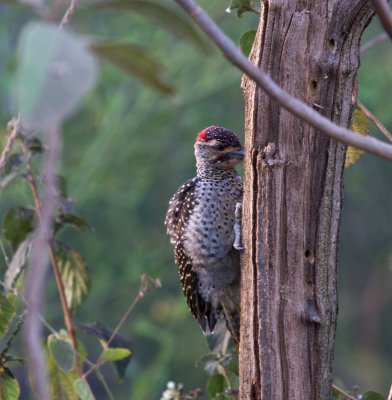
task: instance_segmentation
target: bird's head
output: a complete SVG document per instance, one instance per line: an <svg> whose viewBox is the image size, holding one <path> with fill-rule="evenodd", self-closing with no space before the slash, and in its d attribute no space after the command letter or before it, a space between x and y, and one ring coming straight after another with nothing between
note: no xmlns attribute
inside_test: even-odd
<svg viewBox="0 0 392 400"><path fill-rule="evenodd" d="M230 169L243 160L244 156L244 151L238 138L231 130L218 126L211 126L204 129L197 135L194 146L196 159L198 168L208 166L209 168Z"/></svg>

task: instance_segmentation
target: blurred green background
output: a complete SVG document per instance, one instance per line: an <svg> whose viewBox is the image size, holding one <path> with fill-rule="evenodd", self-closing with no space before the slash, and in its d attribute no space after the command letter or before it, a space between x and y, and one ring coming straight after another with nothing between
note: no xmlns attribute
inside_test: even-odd
<svg viewBox="0 0 392 400"><path fill-rule="evenodd" d="M140 276L144 273L162 280L162 288L149 293L136 307L121 331L134 341L134 355L124 382L119 385L110 366L103 369L117 400L133 399L140 400L159 399L169 380L184 383L186 390L205 386L206 376L202 368L194 364L208 349L197 323L188 311L179 284L177 272L163 222L168 200L181 183L194 175L193 142L197 132L210 124L222 125L236 131L243 140L243 101L240 86L241 74L215 50L207 56L148 20L134 14L107 12L92 12L81 7L72 18L69 27L78 32L101 37L128 39L147 48L162 61L169 79L178 89L174 98L160 95L108 65L102 65L99 82L77 112L64 126L64 147L61 172L67 179L69 195L77 202L77 210L95 229L84 235L69 231L64 233L64 239L82 252L88 262L92 278L91 293L82 310L75 313L75 320L82 322L99 321L114 328L138 292ZM336 341L335 370L336 382L348 388L354 385L387 393L392 378L392 167L391 163L366 154L360 162L346 171L344 209L341 228L339 275L339 321ZM392 131L392 45L385 41L363 54L359 78L359 95L362 102ZM12 79L16 63L15 48L21 28L36 16L19 6L0 5L0 124L4 141L6 123L13 115ZM242 31L258 26L257 15L247 14L239 19L225 12L228 0L209 1L199 1L237 44ZM31 204L29 192L21 185L16 185L1 195L0 218L12 204ZM52 279L49 279L46 307L47 319L59 330L63 325L61 311ZM364 34L364 41L382 31L375 20ZM93 377L91 381L98 400L107 398L100 385ZM26 382L23 386L22 399L29 399ZM81 335L90 348L89 337ZM379 133L372 126L372 134L379 137ZM1 259L2 272L7 267Z"/></svg>

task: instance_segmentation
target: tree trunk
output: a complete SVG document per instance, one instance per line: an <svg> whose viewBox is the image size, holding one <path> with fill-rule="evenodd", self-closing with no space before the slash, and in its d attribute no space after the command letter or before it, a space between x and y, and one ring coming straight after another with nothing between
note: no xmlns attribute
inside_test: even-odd
<svg viewBox="0 0 392 400"><path fill-rule="evenodd" d="M245 148L248 155L245 161L245 190L243 220L244 249L242 276L240 368L240 400L301 400L330 399L334 342L337 313L337 257L338 235L343 193L342 189L345 146L327 137L280 107L248 79L244 77L243 84L246 107ZM338 124L349 128L357 95L357 72L359 65L359 44L361 35L372 14L371 2L366 0L320 0L316 1L294 0L263 0L260 23L250 59L262 68L289 93L299 98Z"/></svg>

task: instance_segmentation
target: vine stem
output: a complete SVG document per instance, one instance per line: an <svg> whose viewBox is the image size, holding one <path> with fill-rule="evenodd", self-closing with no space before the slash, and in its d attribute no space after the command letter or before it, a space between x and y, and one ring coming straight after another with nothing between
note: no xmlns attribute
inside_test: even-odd
<svg viewBox="0 0 392 400"><path fill-rule="evenodd" d="M51 263L56 283L58 290L66 327L69 336L74 350L75 365L78 376L82 376L80 361L78 355L78 347L70 309L69 309L66 298L64 285L61 276L52 239L50 237L47 243ZM40 224L42 224L42 208L38 193L36 181L31 170L31 166L29 166L28 175L28 180L31 190L33 198L35 209L39 219Z"/></svg>

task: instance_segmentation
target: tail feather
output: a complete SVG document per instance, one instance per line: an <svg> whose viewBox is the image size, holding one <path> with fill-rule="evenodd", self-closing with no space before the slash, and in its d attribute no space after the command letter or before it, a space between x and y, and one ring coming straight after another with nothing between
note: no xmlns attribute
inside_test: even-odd
<svg viewBox="0 0 392 400"><path fill-rule="evenodd" d="M225 307L223 303L222 302L222 307L224 316L226 323L227 328L231 335L233 341L237 349L238 352L239 350L240 338L240 315L239 311L235 310L236 311L230 311Z"/></svg>

